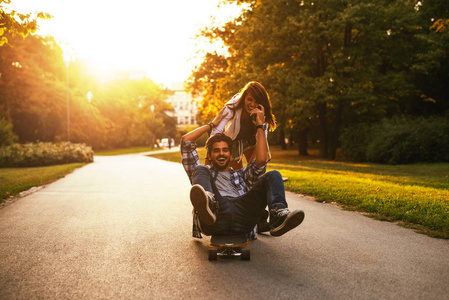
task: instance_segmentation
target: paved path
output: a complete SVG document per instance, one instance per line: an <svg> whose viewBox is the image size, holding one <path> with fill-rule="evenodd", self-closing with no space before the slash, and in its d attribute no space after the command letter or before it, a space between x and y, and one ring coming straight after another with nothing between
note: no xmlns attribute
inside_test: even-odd
<svg viewBox="0 0 449 300"><path fill-rule="evenodd" d="M207 261L207 237L201 240L191 239L191 206L188 199L189 183L181 165L139 155L127 155L112 157L96 157L94 162L37 192L0 209L0 299L169 299L399 299L447 299L449 294L449 241L430 238L392 224L374 220L353 212L343 211L337 207L288 193L287 198L291 208L303 208L306 213L305 221L299 228L279 238L264 235L250 244L252 254L251 261L229 260Z"/></svg>

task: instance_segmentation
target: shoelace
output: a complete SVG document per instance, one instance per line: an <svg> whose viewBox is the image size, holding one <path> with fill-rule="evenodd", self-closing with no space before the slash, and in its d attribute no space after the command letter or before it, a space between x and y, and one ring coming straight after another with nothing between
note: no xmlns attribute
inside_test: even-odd
<svg viewBox="0 0 449 300"><path fill-rule="evenodd" d="M280 208L282 209L277 209L276 211L276 215L278 216L282 216L290 213L289 209L287 208Z"/></svg>
<svg viewBox="0 0 449 300"><path fill-rule="evenodd" d="M219 208L218 200L217 202L215 199L215 195L213 193L207 192L207 196L209 197L209 204L210 208L214 213L218 212Z"/></svg>

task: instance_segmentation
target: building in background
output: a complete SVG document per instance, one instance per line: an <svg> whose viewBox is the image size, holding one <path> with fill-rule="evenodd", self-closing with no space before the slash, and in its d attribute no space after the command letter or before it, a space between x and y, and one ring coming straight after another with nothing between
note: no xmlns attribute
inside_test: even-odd
<svg viewBox="0 0 449 300"><path fill-rule="evenodd" d="M180 129L186 128L188 126L195 126L198 124L197 119L198 106L199 106L201 100L200 96L195 98L185 91L182 83L173 83L170 89L175 93L169 96L166 101L174 107L174 112L173 116L177 121L177 128Z"/></svg>

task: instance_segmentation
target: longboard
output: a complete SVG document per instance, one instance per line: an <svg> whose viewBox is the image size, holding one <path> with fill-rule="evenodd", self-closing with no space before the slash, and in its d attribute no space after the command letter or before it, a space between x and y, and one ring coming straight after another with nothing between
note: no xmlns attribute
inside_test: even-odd
<svg viewBox="0 0 449 300"><path fill-rule="evenodd" d="M232 235L228 236L220 235L212 235L210 242L212 247L208 251L208 260L217 260L218 257L239 257L243 260L250 260L250 249L241 249L248 244L248 238L244 235Z"/></svg>

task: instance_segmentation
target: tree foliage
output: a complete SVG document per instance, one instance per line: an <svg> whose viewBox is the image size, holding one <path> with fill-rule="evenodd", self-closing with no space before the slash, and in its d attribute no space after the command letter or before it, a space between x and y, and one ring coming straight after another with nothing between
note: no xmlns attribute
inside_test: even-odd
<svg viewBox="0 0 449 300"><path fill-rule="evenodd" d="M172 108L164 102L167 92L149 79L131 80L124 74L110 82L102 83L91 75L81 60L70 63L68 70L63 60L62 50L52 37L43 37L36 35L30 35L25 39L18 36L9 36L9 46L0 47L0 117L13 124L13 130L21 143L40 141L47 142L69 141L93 145L94 149L149 145L153 146L156 140L168 136L176 136L176 122L168 115ZM89 90L93 96L90 103L87 97ZM154 112L151 111L150 106L154 106ZM70 81L67 87L67 75Z"/></svg>
<svg viewBox="0 0 449 300"><path fill-rule="evenodd" d="M203 63L192 72L189 85L193 92L203 92L205 96L203 105L205 109L203 118L209 118L226 100L249 80L259 80L269 91L273 104L273 110L279 123L279 136L282 144L287 131L300 143L300 152L307 155L307 142L312 139L319 142L320 157L334 159L340 140L340 133L343 128L365 123L374 123L381 118L404 114L431 114L448 108L447 82L448 78L447 39L447 5L445 1L421 2L406 0L357 1L341 0L304 1L298 0L267 0L241 1L223 1L250 5L238 18L223 25L205 28L200 35L213 41L224 43L226 51L222 54L208 53L204 58Z"/></svg>
<svg viewBox="0 0 449 300"><path fill-rule="evenodd" d="M27 14L20 13L14 10L9 10L3 5L11 3L11 0L0 0L0 47L9 42L8 35L13 37L17 35L24 37L24 38L30 34L36 32L37 28L37 19L48 19L52 16L44 12L30 13L25 13Z"/></svg>
<svg viewBox="0 0 449 300"><path fill-rule="evenodd" d="M12 144L18 139L17 135L14 134L13 129L12 123L6 120L7 119L0 118L0 147L3 146L8 146Z"/></svg>

